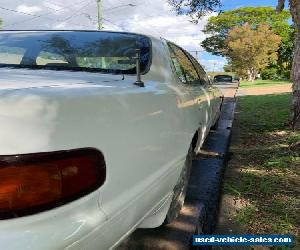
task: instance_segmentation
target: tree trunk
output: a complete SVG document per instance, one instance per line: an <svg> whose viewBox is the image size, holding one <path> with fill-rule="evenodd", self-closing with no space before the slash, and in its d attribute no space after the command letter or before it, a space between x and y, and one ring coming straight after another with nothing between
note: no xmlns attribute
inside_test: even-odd
<svg viewBox="0 0 300 250"><path fill-rule="evenodd" d="M258 72L254 69L252 68L248 70L248 81L254 82L254 81L256 78L257 73L255 72Z"/></svg>
<svg viewBox="0 0 300 250"><path fill-rule="evenodd" d="M291 122L294 129L297 127L299 128L300 116L300 34L298 31L298 36L296 44L292 72L293 88L292 86L293 91L292 110L292 118Z"/></svg>
<svg viewBox="0 0 300 250"><path fill-rule="evenodd" d="M248 80L249 82L252 81L252 77L251 70L248 70L247 72L248 76Z"/></svg>
<svg viewBox="0 0 300 250"><path fill-rule="evenodd" d="M292 118L291 122L294 129L299 128L300 122L300 1L298 0L290 0L290 10L295 24L297 29L297 34L295 50L293 64L292 70L293 90L292 112Z"/></svg>
<svg viewBox="0 0 300 250"><path fill-rule="evenodd" d="M250 73L248 73L248 77L247 81L249 82L252 81L252 77Z"/></svg>

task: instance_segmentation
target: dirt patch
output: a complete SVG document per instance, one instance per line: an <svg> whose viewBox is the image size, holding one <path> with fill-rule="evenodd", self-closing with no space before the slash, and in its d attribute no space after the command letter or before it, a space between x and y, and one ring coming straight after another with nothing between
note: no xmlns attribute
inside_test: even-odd
<svg viewBox="0 0 300 250"><path fill-rule="evenodd" d="M238 94L238 96L257 95L278 94L276 93L287 93L292 92L292 85L290 84L286 84L281 86L282 85L263 87L247 88L239 89Z"/></svg>

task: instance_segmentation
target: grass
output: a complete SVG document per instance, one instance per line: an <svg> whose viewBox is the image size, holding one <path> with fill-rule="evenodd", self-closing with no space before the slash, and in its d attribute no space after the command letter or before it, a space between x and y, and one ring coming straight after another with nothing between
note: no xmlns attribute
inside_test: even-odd
<svg viewBox="0 0 300 250"><path fill-rule="evenodd" d="M284 85L291 84L291 82L290 81L276 80L255 80L254 82L242 81L240 85L241 88L245 88L260 87L276 86L280 85Z"/></svg>
<svg viewBox="0 0 300 250"><path fill-rule="evenodd" d="M293 249L300 249L299 239L300 221L300 148L294 148L293 144L300 140L300 133L290 130L285 124L289 116L289 107L291 99L291 94L277 94L275 95L253 96L247 96L239 98L234 126L235 133L231 148L233 155L231 161L229 162L224 185L224 193L232 195L236 199L243 201L246 205L241 208L237 209L234 219L241 224L246 231L245 233L258 234L292 234L298 237L297 244Z"/></svg>
<svg viewBox="0 0 300 250"><path fill-rule="evenodd" d="M291 94L280 94L278 95L249 96L240 98L237 112L239 112L238 118L240 124L246 132L252 133L257 132L269 131L271 132L277 130L285 129L284 123L288 121L289 115L289 109L291 101Z"/></svg>

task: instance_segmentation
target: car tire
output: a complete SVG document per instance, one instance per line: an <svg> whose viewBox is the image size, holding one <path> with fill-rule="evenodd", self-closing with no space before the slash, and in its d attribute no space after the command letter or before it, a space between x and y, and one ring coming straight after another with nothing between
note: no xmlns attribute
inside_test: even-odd
<svg viewBox="0 0 300 250"><path fill-rule="evenodd" d="M220 117L220 115L219 115L215 122L211 127L211 130L215 130L214 131L218 129L218 124Z"/></svg>
<svg viewBox="0 0 300 250"><path fill-rule="evenodd" d="M222 100L220 105L218 115L216 119L215 118L215 123L211 126L211 130L216 130L218 129L218 125L221 115L223 105L224 101L224 97L221 97Z"/></svg>
<svg viewBox="0 0 300 250"><path fill-rule="evenodd" d="M194 150L192 146L193 145L191 145L188 151L183 169L182 170L179 178L173 190L173 197L168 211L164 222L164 225L172 223L178 216L182 207L183 207L188 185L190 175L192 163L194 156Z"/></svg>

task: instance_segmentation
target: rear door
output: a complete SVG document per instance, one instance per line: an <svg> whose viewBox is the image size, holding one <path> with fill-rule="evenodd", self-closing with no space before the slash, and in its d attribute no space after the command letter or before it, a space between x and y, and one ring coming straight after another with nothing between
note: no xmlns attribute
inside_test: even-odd
<svg viewBox="0 0 300 250"><path fill-rule="evenodd" d="M207 75L205 71L198 61L195 58L191 57L191 60L198 73L199 76L203 83L203 86L205 94L209 97L209 108L210 120L211 124L215 119L215 115L216 117L218 110L219 112L220 100L220 94L213 86L209 80Z"/></svg>
<svg viewBox="0 0 300 250"><path fill-rule="evenodd" d="M180 81L181 86L188 90L189 93L193 98L196 102L198 107L199 113L198 113L200 121L199 127L201 128L202 139L201 142L203 142L205 136L209 130L209 125L211 121L210 99L211 98L207 90L206 90L208 83L203 77L201 77L191 59L191 56L184 50L176 45L172 43L168 42L170 52L172 61L177 75Z"/></svg>

